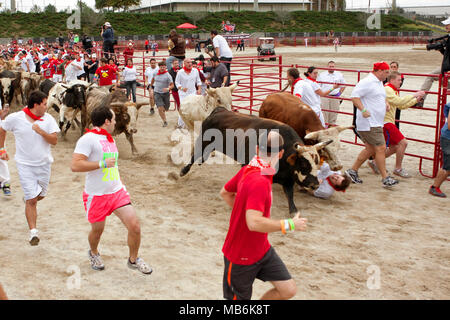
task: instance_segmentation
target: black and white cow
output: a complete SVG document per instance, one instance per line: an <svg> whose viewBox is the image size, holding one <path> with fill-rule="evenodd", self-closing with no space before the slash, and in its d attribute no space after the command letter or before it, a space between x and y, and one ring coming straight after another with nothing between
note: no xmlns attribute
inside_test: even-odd
<svg viewBox="0 0 450 320"><path fill-rule="evenodd" d="M85 128L87 123L86 114L86 90L94 84L79 80L81 81L74 81L68 84L58 83L51 87L48 94L47 106L55 109L59 114L59 124L63 138L74 119L71 118L67 123L65 130L62 129L66 121L66 114L71 108L72 114L76 115L75 110L81 111L81 134L83 134L83 128ZM41 84L44 86L50 84L45 81Z"/></svg>
<svg viewBox="0 0 450 320"><path fill-rule="evenodd" d="M22 93L20 84L21 82L21 73L19 72L9 70L5 70L0 73L0 97L2 105L7 104L11 105L14 97L16 97L16 102L19 104L23 104L22 97ZM14 108L11 109L14 110Z"/></svg>

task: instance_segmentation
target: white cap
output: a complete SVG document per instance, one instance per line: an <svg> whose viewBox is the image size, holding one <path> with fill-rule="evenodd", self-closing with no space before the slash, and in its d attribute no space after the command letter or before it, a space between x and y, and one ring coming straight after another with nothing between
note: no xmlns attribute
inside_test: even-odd
<svg viewBox="0 0 450 320"><path fill-rule="evenodd" d="M442 21L442 24L446 25L450 25L450 17L446 19L447 20Z"/></svg>
<svg viewBox="0 0 450 320"><path fill-rule="evenodd" d="M104 25L108 27L111 27L111 24L109 22L105 22L105 24Z"/></svg>

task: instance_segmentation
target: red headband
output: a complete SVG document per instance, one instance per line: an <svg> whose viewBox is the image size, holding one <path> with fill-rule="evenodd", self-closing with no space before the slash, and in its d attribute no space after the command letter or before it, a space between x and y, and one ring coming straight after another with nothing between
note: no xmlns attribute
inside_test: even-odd
<svg viewBox="0 0 450 320"><path fill-rule="evenodd" d="M390 66L385 62L376 62L378 63L374 63L373 70L373 71L380 70L389 70L390 68Z"/></svg>

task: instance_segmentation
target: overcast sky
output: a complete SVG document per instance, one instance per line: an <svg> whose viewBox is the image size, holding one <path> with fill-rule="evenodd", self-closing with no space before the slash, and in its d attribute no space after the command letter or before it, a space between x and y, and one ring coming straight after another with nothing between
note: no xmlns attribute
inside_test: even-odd
<svg viewBox="0 0 450 320"><path fill-rule="evenodd" d="M52 4L56 6L58 11L66 9L68 7L74 8L77 2L76 0L16 0L16 7L18 10L26 12L35 4L39 5L42 8L49 4ZM427 5L450 5L450 0L426 0L428 1L420 0L397 0L397 5L401 7L402 6L410 6L423 5L425 1ZM359 8L368 6L369 0L346 0L348 9L353 7ZM384 6L388 3L390 4L393 0L370 0L371 8L375 8L377 7ZM10 0L0 0L2 7L10 8ZM95 7L95 0L85 0L83 1L93 8Z"/></svg>

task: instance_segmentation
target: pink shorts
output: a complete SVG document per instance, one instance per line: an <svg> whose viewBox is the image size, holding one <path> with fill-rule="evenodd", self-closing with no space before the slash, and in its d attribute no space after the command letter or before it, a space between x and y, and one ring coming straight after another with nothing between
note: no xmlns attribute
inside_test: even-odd
<svg viewBox="0 0 450 320"><path fill-rule="evenodd" d="M122 189L112 194L109 194L98 196L97 195L91 196L84 192L83 193L83 201L89 223L94 223L103 221L117 209L126 205L131 204L129 193L123 187Z"/></svg>

